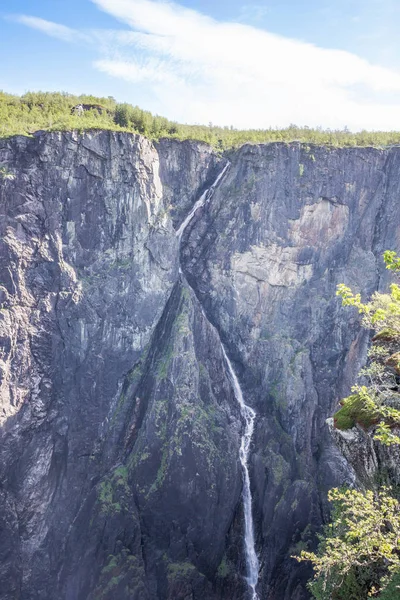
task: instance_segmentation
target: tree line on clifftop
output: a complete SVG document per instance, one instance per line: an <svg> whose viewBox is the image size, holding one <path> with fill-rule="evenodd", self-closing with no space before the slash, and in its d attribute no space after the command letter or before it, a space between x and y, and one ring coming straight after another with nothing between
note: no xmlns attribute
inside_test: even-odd
<svg viewBox="0 0 400 600"><path fill-rule="evenodd" d="M177 123L127 103L119 103L112 97L97 97L90 95L82 95L78 96L66 93L29 92L21 96L13 95L0 91L0 138L18 134L29 135L39 130L47 130L51 131L101 129L132 132L141 134L152 139L167 137L183 140L189 139L203 141L222 151L245 143L288 142L298 141L305 143L343 147L350 146L372 146L376 147L400 144L400 131L372 132L364 131L353 133L347 130L326 130L291 125L287 128L239 130L228 126L223 127L212 125L189 125Z"/></svg>

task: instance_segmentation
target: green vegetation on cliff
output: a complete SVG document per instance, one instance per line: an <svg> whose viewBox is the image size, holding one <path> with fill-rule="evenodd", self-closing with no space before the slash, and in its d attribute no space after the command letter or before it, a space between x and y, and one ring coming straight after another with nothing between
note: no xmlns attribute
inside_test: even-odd
<svg viewBox="0 0 400 600"><path fill-rule="evenodd" d="M331 489L327 497L333 505L331 521L325 528L316 552L302 551L296 559L300 561L311 561L314 569L314 577L308 586L315 600L366 600L372 596L385 600L400 600L400 505L396 485L393 490L385 488L363 491ZM400 426L400 287L393 283L390 287L390 294L374 293L368 303L362 303L360 294L354 294L351 289L342 284L338 286L337 295L341 297L343 305L357 308L362 317L362 326L376 331L368 354L369 361L359 374L368 384L353 386L351 395L344 399L334 417L335 428L343 430L358 426L370 432L375 440L387 446L400 444L400 438L395 430ZM392 251L386 251L383 256L388 270L400 272L400 258Z"/></svg>
<svg viewBox="0 0 400 600"><path fill-rule="evenodd" d="M337 293L342 299L342 305L356 307L362 316L362 326L368 329L374 329L376 333L372 341L372 345L368 353L369 357L369 364L361 370L359 375L366 381L368 385L357 385L352 388L352 394L341 401L342 408L334 416L335 426L339 429L345 430L353 427L357 424L367 429L375 426L374 439L378 440L385 445L400 444L400 437L392 432L393 428L400 427L400 287L393 283L390 287L390 294L374 293L370 301L364 304L361 300L360 294L355 294L345 285L339 285ZM400 271L400 261L395 252L387 251L383 256L388 269L395 271Z"/></svg>
<svg viewBox="0 0 400 600"><path fill-rule="evenodd" d="M164 137L170 137L182 140L192 139L206 142L221 150L241 145L248 142L258 143L271 142L288 142L299 141L304 143L340 146L386 146L400 143L400 132L363 132L353 133L346 130L331 130L313 129L292 125L283 129L270 129L238 130L231 127L220 127L212 125L189 125L179 124L126 103L117 103L113 97L100 98L89 95L76 96L65 93L29 92L20 97L0 91L0 138L18 134L28 135L40 130L73 130L104 129L139 133L153 139ZM83 105L82 109L74 108Z"/></svg>
<svg viewBox="0 0 400 600"><path fill-rule="evenodd" d="M310 560L313 564L315 576L308 586L316 600L361 600L372 597L400 599L400 591L396 587L400 571L400 502L383 489L376 493L368 491L364 494L358 491L333 489L329 492L328 499L333 503L332 522L326 526L316 553L302 551L298 560ZM393 588L393 595L388 595L389 588Z"/></svg>

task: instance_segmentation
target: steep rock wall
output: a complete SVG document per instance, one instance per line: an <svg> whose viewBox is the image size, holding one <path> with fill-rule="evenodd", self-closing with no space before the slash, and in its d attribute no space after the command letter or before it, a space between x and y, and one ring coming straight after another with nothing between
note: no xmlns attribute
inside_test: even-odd
<svg viewBox="0 0 400 600"><path fill-rule="evenodd" d="M378 287L383 270L381 256L384 249L398 247L399 225L398 200L400 155L397 149L386 151L370 149L331 149L299 145L272 144L256 146L245 146L231 156L232 168L216 193L209 209L191 228L184 252L185 271L209 317L230 349L247 398L258 412L252 467L258 546L262 559L262 597L290 599L301 595L298 572L287 558L288 547L294 549L310 538L310 525L317 527L327 512L322 500L328 488L338 482L352 481L354 476L331 441L325 420L353 383L365 350L368 335L360 330L353 314L345 313L335 297L335 286L342 281L367 294Z"/></svg>
<svg viewBox="0 0 400 600"><path fill-rule="evenodd" d="M387 446L374 439L374 431L366 431L357 425L349 430L339 430L334 427L333 418L328 418L327 423L334 440L341 452L353 469L357 479L356 480L357 485L366 489L376 489L383 485L397 487L400 483L400 448L396 445ZM395 435L399 435L398 427L391 429Z"/></svg>
<svg viewBox="0 0 400 600"><path fill-rule="evenodd" d="M384 282L379 256L384 249L399 247L399 150L331 149L294 144L246 145L228 157L232 164L209 204L199 211L183 238L182 266L195 295L180 275L176 230L200 194L211 184L226 162L204 144L166 140L154 145L138 135L99 132L44 134L31 139L18 137L0 142L0 161L16 178L0 181L0 319L1 433L0 492L2 499L0 565L1 599L69 599L237 599L246 597L242 540L241 479L238 455L242 423L215 330L225 343L246 397L258 414L250 464L257 543L261 561L260 596L269 599L306 599L304 582L309 572L288 556L319 527L326 511L323 500L327 489L354 476L332 442L324 421L348 390L365 354L366 338L351 315L343 313L334 295L336 283L345 282L368 294Z"/></svg>

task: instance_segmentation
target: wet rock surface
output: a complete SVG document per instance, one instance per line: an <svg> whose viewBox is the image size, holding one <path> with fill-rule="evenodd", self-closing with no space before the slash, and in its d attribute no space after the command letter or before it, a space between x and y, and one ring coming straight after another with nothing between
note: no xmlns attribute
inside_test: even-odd
<svg viewBox="0 0 400 600"><path fill-rule="evenodd" d="M386 284L380 256L385 249L398 247L399 225L400 150L332 149L294 144L247 145L229 155L232 165L216 190L211 202L201 209L183 234L181 263L191 288L180 273L176 230L202 192L211 185L226 162L203 143L162 140L155 145L140 136L110 132L40 134L33 139L18 137L0 141L0 161L15 178L0 181L0 491L2 508L0 518L0 599L131 600L222 600L246 598L239 448L243 425L220 348L216 328L233 363L246 400L258 413L249 464L257 545L261 566L259 592L261 598L305 600L308 569L289 558L298 547L311 539L328 512L323 500L330 486L353 480L354 474L334 444L325 421L352 384L365 355L368 335L360 330L355 313L343 310L335 296L336 283L346 283L366 294Z"/></svg>

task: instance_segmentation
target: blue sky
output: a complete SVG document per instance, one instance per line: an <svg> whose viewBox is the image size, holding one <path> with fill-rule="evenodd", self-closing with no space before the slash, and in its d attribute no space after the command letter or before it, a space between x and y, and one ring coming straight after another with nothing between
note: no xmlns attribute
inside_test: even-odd
<svg viewBox="0 0 400 600"><path fill-rule="evenodd" d="M256 2L235 0L187 0L176 2L152 0L3 0L0 11L0 89L15 93L23 93L29 90L59 90L115 97L118 101L127 101L181 122L257 127L282 126L290 124L357 129L400 129L400 0L273 0Z"/></svg>

